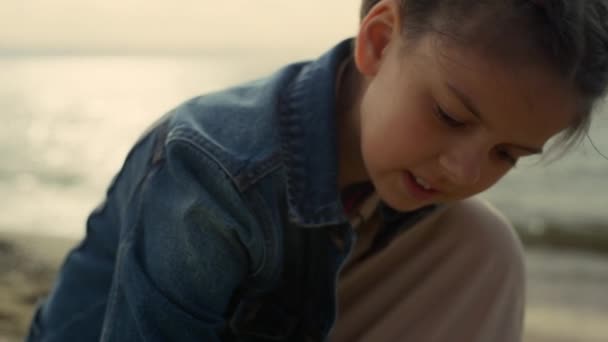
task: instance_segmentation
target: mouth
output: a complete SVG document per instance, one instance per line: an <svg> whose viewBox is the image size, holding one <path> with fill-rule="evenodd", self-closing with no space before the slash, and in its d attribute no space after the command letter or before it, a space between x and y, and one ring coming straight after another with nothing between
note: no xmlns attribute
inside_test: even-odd
<svg viewBox="0 0 608 342"><path fill-rule="evenodd" d="M422 201L425 201L430 199L439 193L439 191L433 188L432 184L427 181L421 177L415 175L408 171L407 170L404 174L406 188L408 189L410 194L415 198Z"/></svg>

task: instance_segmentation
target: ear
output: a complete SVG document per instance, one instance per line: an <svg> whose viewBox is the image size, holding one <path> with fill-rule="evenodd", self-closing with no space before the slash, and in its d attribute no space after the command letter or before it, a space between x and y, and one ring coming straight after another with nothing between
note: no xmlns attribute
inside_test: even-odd
<svg viewBox="0 0 608 342"><path fill-rule="evenodd" d="M374 6L362 21L360 27L355 43L354 60L358 70L363 75L370 77L376 76L390 44L396 40L401 38L401 27L400 8L396 1L392 0L383 0Z"/></svg>

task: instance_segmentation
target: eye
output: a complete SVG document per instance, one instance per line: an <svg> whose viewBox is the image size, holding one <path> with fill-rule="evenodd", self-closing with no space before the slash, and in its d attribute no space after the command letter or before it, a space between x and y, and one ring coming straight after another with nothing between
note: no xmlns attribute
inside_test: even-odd
<svg viewBox="0 0 608 342"><path fill-rule="evenodd" d="M498 157L502 160L503 160L514 166L516 165L519 158L517 157L515 157L507 151L502 149L498 149L500 150L497 150Z"/></svg>
<svg viewBox="0 0 608 342"><path fill-rule="evenodd" d="M435 109L435 112L438 118L444 123L450 127L461 127L465 125L465 123L457 120L452 116L450 115L445 111L438 105L437 105Z"/></svg>

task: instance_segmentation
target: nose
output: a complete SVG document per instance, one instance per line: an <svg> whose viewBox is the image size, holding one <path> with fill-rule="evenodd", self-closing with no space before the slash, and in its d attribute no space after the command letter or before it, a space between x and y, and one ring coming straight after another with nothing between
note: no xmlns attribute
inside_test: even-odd
<svg viewBox="0 0 608 342"><path fill-rule="evenodd" d="M480 180L481 174L481 169L483 158L483 153L480 148L461 146L452 148L440 156L439 161L440 165L449 181L456 185L465 186L475 185Z"/></svg>

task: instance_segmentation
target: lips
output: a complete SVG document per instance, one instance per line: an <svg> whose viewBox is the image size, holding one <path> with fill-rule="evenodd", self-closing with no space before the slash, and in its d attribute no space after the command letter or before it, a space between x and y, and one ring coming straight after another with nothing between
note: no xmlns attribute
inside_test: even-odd
<svg viewBox="0 0 608 342"><path fill-rule="evenodd" d="M426 190L431 190L432 188L432 186L423 179L419 177L414 177L416 182L422 187Z"/></svg>
<svg viewBox="0 0 608 342"><path fill-rule="evenodd" d="M411 196L417 199L422 201L426 201L430 199L440 192L433 188L432 184L420 177L414 175L410 172L405 172L404 178L406 187Z"/></svg>

